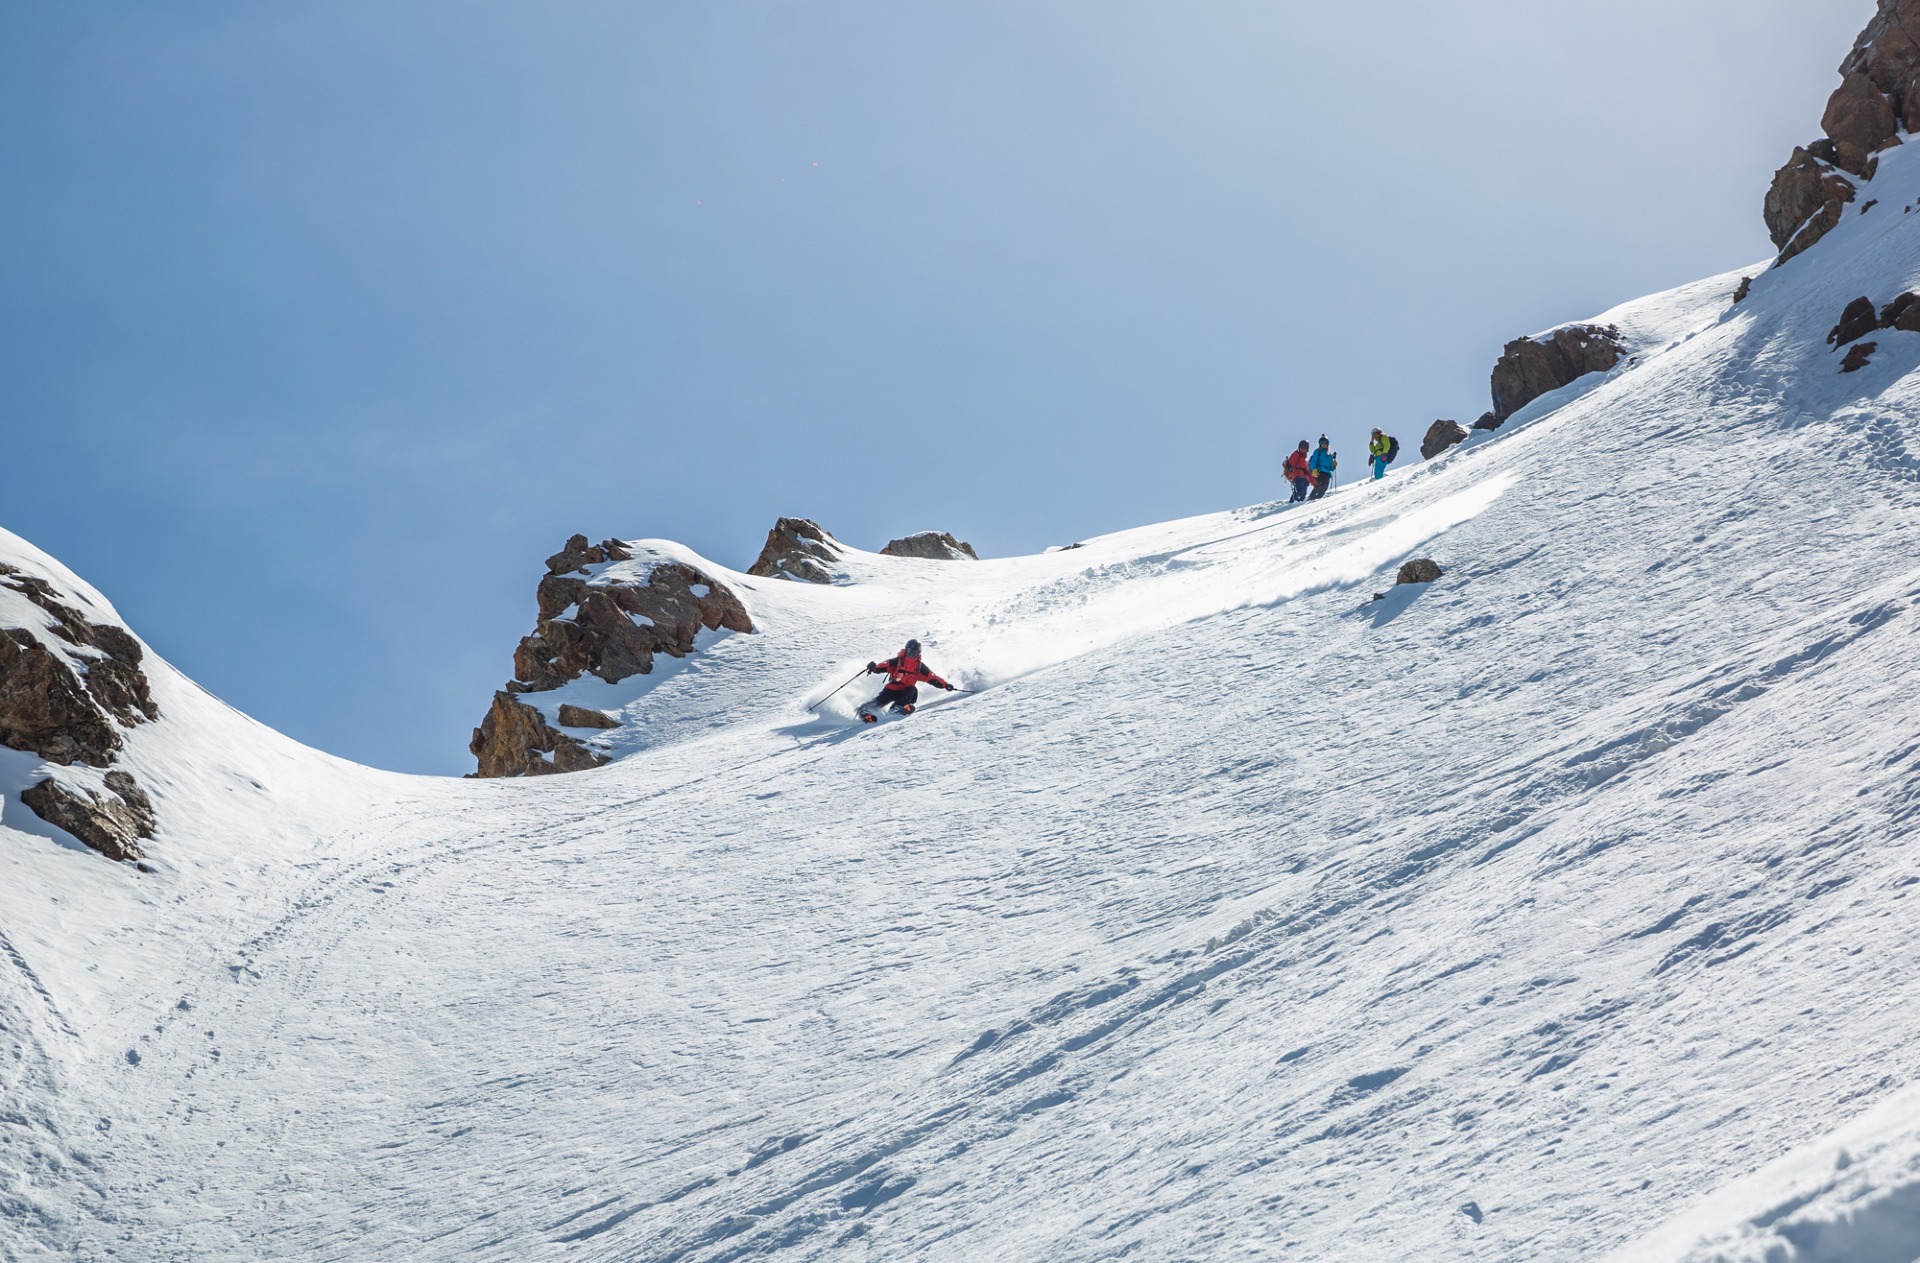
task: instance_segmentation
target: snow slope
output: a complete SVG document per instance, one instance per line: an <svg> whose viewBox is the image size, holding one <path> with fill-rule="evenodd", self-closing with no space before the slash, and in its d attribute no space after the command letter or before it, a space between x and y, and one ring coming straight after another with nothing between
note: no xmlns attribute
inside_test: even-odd
<svg viewBox="0 0 1920 1263"><path fill-rule="evenodd" d="M1 1251L7 1258L473 1260L1467 1258L1906 1258L1920 1256L1910 1127L1920 864L1907 840L1920 799L1920 578L1919 335L1883 332L1873 365L1845 377L1822 337L1851 297L1886 299L1920 281L1920 151L1886 154L1873 208L1731 307L1732 275L1612 311L1634 354L1441 458L1300 508L1273 504L1130 531L1035 557L952 564L857 555L845 588L734 576L761 632L727 637L628 695L577 685L630 720L620 762L593 772L521 782L436 781L374 774L292 746L155 667L164 712L127 757L161 806L156 875L139 875L0 820ZM866 684L805 707L913 634L936 669L979 691L870 731L846 723ZM1373 601L1403 559L1428 554L1444 580ZM1864 1204L1883 1252L1831 1252ZM1856 1117L1868 1140L1829 1137Z"/></svg>

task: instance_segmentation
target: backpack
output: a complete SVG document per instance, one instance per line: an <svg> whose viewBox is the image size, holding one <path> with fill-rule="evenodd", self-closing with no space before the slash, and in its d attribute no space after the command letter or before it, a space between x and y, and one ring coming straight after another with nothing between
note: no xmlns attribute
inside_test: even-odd
<svg viewBox="0 0 1920 1263"><path fill-rule="evenodd" d="M1387 463L1392 463L1397 457L1400 447L1398 440L1394 437L1388 435L1388 447L1385 456Z"/></svg>

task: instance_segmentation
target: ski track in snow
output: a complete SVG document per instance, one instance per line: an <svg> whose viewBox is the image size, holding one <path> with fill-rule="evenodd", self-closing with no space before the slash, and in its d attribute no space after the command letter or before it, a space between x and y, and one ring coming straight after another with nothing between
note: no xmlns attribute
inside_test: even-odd
<svg viewBox="0 0 1920 1263"><path fill-rule="evenodd" d="M1894 213L1856 218L1729 313L1732 275L1608 313L1635 342L1630 362L1535 405L1497 434L1308 507L1269 505L1128 532L1036 558L950 564L853 557L853 584L826 590L736 576L762 632L722 639L644 688L571 687L628 721L603 741L624 760L595 772L519 784L385 777L299 750L161 672L163 721L127 757L161 802L160 873L142 877L6 823L0 864L1 1254L8 1258L418 1260L1049 1259L1810 1259L1920 1254L1907 1080L1920 1017L1911 1000L1920 750L1911 725L1920 621L1914 409L1920 336L1887 333L1871 368L1843 378L1821 337L1848 297L1907 289L1920 259L1896 207L1920 191L1913 147L1886 154L1876 188ZM914 633L936 669L982 691L869 730L845 726L871 682L804 707ZM1438 558L1443 581L1371 601L1411 555Z"/></svg>

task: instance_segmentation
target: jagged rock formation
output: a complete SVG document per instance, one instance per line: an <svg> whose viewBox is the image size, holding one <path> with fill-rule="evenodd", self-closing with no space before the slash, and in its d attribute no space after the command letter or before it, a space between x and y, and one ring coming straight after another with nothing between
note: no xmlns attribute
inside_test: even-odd
<svg viewBox="0 0 1920 1263"><path fill-rule="evenodd" d="M590 567L635 561L632 550L615 540L589 546L581 534L547 561L548 572L537 585L537 629L519 643L514 654L515 679L499 692L469 744L482 778L583 770L608 761L575 738L553 728L539 709L518 700L518 695L549 691L589 674L609 683L651 672L657 655L679 658L691 653L701 630L753 631L753 624L738 596L718 579L682 562L659 560L594 575ZM619 723L597 712L569 705L557 715L563 727L611 728Z"/></svg>
<svg viewBox="0 0 1920 1263"><path fill-rule="evenodd" d="M1624 355L1617 328L1592 325L1571 325L1539 338L1521 338L1507 344L1491 375L1493 410L1475 428L1494 429L1537 398L1566 386L1589 373L1611 370Z"/></svg>
<svg viewBox="0 0 1920 1263"><path fill-rule="evenodd" d="M117 769L105 773L106 794L96 794L84 788L72 788L55 779L44 779L21 793L21 800L42 819L68 832L94 850L116 861L138 861L144 856L138 841L152 836L157 823L151 801L129 773Z"/></svg>
<svg viewBox="0 0 1920 1263"><path fill-rule="evenodd" d="M0 563L0 587L24 597L43 615L38 626L0 627L0 745L30 753L60 767L110 768L124 745L121 728L155 720L160 716L142 667L143 652L137 640L121 626L91 622L48 581ZM43 819L114 859L139 859L138 839L152 837L155 825L151 803L129 773L117 769L107 775L108 796L69 787L56 778L46 778L22 793L22 801Z"/></svg>
<svg viewBox="0 0 1920 1263"><path fill-rule="evenodd" d="M514 693L503 690L494 694L492 705L469 745L478 762L477 777L486 778L523 776L580 771L605 764L611 761L572 737L551 728L540 711L520 701Z"/></svg>
<svg viewBox="0 0 1920 1263"><path fill-rule="evenodd" d="M1449 448L1465 440L1468 436L1468 431L1453 420L1436 420L1426 433L1421 446L1423 459L1432 459Z"/></svg>
<svg viewBox="0 0 1920 1263"><path fill-rule="evenodd" d="M1841 373L1852 373L1868 366L1872 356L1878 349L1878 344L1873 342L1857 343L1849 349L1847 356L1842 360Z"/></svg>
<svg viewBox="0 0 1920 1263"><path fill-rule="evenodd" d="M978 555L970 544L957 540L952 534L943 532L920 532L888 543L881 551L881 555L936 560L978 560Z"/></svg>
<svg viewBox="0 0 1920 1263"><path fill-rule="evenodd" d="M809 519L781 517L769 533L765 546L747 573L759 577L777 577L806 582L825 584L834 582L839 575L836 570L843 548L837 540L816 523Z"/></svg>
<svg viewBox="0 0 1920 1263"><path fill-rule="evenodd" d="M1775 245L1780 249L1776 267L1806 251L1839 224L1844 207L1855 199L1860 183L1870 182L1877 170L1877 154L1901 142L1899 132L1920 126L1920 0L1879 0L1878 10L1839 69L1844 79L1831 97L1821 120L1825 138L1797 149L1775 177L1764 206L1765 219Z"/></svg>

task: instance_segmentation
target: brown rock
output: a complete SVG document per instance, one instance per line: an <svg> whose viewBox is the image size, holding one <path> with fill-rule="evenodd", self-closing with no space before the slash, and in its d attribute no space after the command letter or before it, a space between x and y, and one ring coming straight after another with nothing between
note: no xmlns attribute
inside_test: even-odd
<svg viewBox="0 0 1920 1263"><path fill-rule="evenodd" d="M1504 423L1494 412L1490 411L1485 413L1473 423L1472 429L1484 431L1495 431Z"/></svg>
<svg viewBox="0 0 1920 1263"><path fill-rule="evenodd" d="M770 532L762 551L747 573L759 577L777 577L822 584L834 582L842 548L838 541L816 523L808 519L782 517Z"/></svg>
<svg viewBox="0 0 1920 1263"><path fill-rule="evenodd" d="M1743 277L1735 293L1732 302L1736 305L1746 300L1750 295L1754 278L1750 277Z"/></svg>
<svg viewBox="0 0 1920 1263"><path fill-rule="evenodd" d="M1840 368L1843 373L1850 373L1858 371L1869 364L1873 354L1877 349L1877 343L1869 342L1863 342L1852 345Z"/></svg>
<svg viewBox="0 0 1920 1263"><path fill-rule="evenodd" d="M539 711L518 700L514 694L497 691L489 711L469 745L479 764L476 775L485 778L542 775L583 770L611 761L548 725Z"/></svg>
<svg viewBox="0 0 1920 1263"><path fill-rule="evenodd" d="M515 679L500 693L469 746L480 762L479 776L533 775L596 766L607 761L546 724L537 711L513 700L518 695L551 690L589 674L610 683L651 672L657 655L679 658L691 653L702 630L755 631L744 605L732 588L693 566L664 561L636 571L600 573L590 579L549 572L537 586L539 617L534 632L521 640L514 652ZM562 711L562 726L609 727L618 723L602 716L575 724L565 716L595 716L599 713L570 705ZM632 560L610 540L594 549L609 560ZM560 564L589 552L572 546L584 539L577 536L556 559Z"/></svg>
<svg viewBox="0 0 1920 1263"><path fill-rule="evenodd" d="M129 773L115 769L105 776L107 795L97 795L85 789L72 789L49 777L20 794L21 800L44 821L62 829L96 851L116 861L139 860L143 854L138 841L152 837L156 821L151 801Z"/></svg>
<svg viewBox="0 0 1920 1263"><path fill-rule="evenodd" d="M1920 296L1910 292L1903 292L1881 309L1878 318L1879 328L1897 328L1901 319L1920 302Z"/></svg>
<svg viewBox="0 0 1920 1263"><path fill-rule="evenodd" d="M1493 414L1501 423L1539 397L1570 384L1588 373L1611 370L1624 355L1617 328L1575 324L1558 330L1542 339L1524 338L1508 343L1492 374Z"/></svg>
<svg viewBox="0 0 1920 1263"><path fill-rule="evenodd" d="M620 727L620 721L602 712L585 708L570 704L563 703L558 710L558 721L562 727L597 729L606 730Z"/></svg>
<svg viewBox="0 0 1920 1263"><path fill-rule="evenodd" d="M1429 429L1422 443L1421 450L1424 459L1432 459L1452 446L1464 441L1468 436L1468 431L1453 420L1436 420Z"/></svg>
<svg viewBox="0 0 1920 1263"><path fill-rule="evenodd" d="M1422 558L1408 561L1399 568L1396 578L1396 584L1430 583L1438 580L1443 574L1442 568L1431 559Z"/></svg>
<svg viewBox="0 0 1920 1263"><path fill-rule="evenodd" d="M1822 121L1822 129L1835 144L1835 165L1851 173L1869 178L1869 162L1876 153L1898 143L1899 125L1894 104L1869 75L1856 72L1846 74L1840 87L1831 97Z"/></svg>
<svg viewBox="0 0 1920 1263"><path fill-rule="evenodd" d="M1879 327L1877 309L1869 298L1861 297L1852 301L1844 310L1839 322L1830 332L1826 340L1829 345L1840 346L1850 343Z"/></svg>
<svg viewBox="0 0 1920 1263"><path fill-rule="evenodd" d="M0 629L0 744L32 753L61 766L81 763L101 768L110 764L123 742L118 731L92 699L66 660L46 649L25 629Z"/></svg>
<svg viewBox="0 0 1920 1263"><path fill-rule="evenodd" d="M952 534L943 532L922 532L891 541L879 551L885 556L940 560L978 559L978 555L970 544L957 540Z"/></svg>
<svg viewBox="0 0 1920 1263"><path fill-rule="evenodd" d="M549 573L554 575L583 570L590 565L599 564L609 559L603 547L590 546L584 534L576 534L570 537L562 551L548 558L546 564Z"/></svg>
<svg viewBox="0 0 1920 1263"><path fill-rule="evenodd" d="M1920 120L1920 0L1880 0L1875 17L1867 24L1841 69L1843 76L1866 76L1888 99L1899 120L1911 131Z"/></svg>
<svg viewBox="0 0 1920 1263"><path fill-rule="evenodd" d="M110 624L94 624L59 598L60 594L43 579L27 575L14 567L0 563L0 584L24 595L54 620L47 630L75 648L98 650L105 657L87 660L84 670L86 687L96 702L124 723L135 724L158 718L159 709L152 699L148 681L140 669L144 654L137 640L123 628Z"/></svg>
<svg viewBox="0 0 1920 1263"><path fill-rule="evenodd" d="M1856 199L1856 186L1846 175L1808 149L1799 148L1775 176L1765 200L1763 214L1773 242L1781 250L1774 266L1779 266L1808 249L1840 223L1846 205Z"/></svg>

